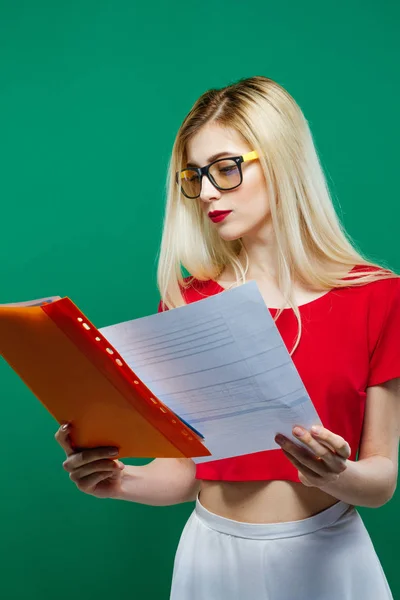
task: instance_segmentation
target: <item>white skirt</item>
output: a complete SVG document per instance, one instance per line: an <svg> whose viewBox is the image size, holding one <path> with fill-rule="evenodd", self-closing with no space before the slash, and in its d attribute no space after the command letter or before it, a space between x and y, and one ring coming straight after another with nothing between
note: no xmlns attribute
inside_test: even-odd
<svg viewBox="0 0 400 600"><path fill-rule="evenodd" d="M369 535L359 514L354 507L341 501L312 517L300 521L266 524L244 523L225 518L210 512L197 499L195 508L183 530L175 558L170 600L393 600L387 581Z"/></svg>

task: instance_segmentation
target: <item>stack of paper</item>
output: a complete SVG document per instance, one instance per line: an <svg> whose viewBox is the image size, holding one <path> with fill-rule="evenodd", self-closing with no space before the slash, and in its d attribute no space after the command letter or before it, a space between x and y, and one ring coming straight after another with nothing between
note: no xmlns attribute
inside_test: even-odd
<svg viewBox="0 0 400 600"><path fill-rule="evenodd" d="M161 401L204 436L204 442L213 456L193 458L198 463L279 448L273 438L279 432L301 445L292 435L292 427L296 424L308 428L321 422L269 311L254 281L173 310L103 328L99 330L119 352L125 361Z"/></svg>

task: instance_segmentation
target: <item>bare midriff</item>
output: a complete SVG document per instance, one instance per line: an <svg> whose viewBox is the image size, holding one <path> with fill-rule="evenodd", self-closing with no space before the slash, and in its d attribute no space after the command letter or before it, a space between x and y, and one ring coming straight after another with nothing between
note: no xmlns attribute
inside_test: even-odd
<svg viewBox="0 0 400 600"><path fill-rule="evenodd" d="M338 500L317 488L307 487L300 483L279 480L235 482L202 480L200 486L199 499L202 506L211 512L226 518L247 523L273 523L295 521L308 518L324 510L338 502Z"/></svg>

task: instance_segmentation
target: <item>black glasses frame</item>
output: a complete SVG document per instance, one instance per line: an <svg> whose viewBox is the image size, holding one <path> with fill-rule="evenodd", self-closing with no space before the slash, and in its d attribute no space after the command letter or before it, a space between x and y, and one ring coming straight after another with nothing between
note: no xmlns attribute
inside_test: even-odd
<svg viewBox="0 0 400 600"><path fill-rule="evenodd" d="M200 197L201 193L201 187L202 177L206 176L212 184L214 186L221 191L225 191L234 189L240 186L243 181L243 175L241 165L243 163L258 157L255 151L241 156L219 158L203 167L188 167L177 172L176 175L176 182L179 186L184 196L190 199L195 199ZM209 172L209 169L215 164L227 160L231 160L235 162L239 170L240 181L237 185L227 188L220 187ZM195 196L190 196L186 194L179 180L183 178L182 174L188 170L196 172L198 174L200 182L200 193Z"/></svg>

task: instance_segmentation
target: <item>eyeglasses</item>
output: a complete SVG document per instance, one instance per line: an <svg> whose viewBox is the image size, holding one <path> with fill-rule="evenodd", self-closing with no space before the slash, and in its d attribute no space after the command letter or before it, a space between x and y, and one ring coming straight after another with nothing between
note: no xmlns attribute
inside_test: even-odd
<svg viewBox="0 0 400 600"><path fill-rule="evenodd" d="M234 189L242 184L243 178L241 163L257 159L258 155L256 151L252 151L241 156L217 159L211 163L201 168L192 167L181 170L176 173L176 181L182 192L187 198L194 199L199 197L201 193L201 182L204 175L208 177L209 181L218 189L224 191Z"/></svg>

